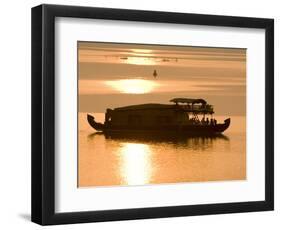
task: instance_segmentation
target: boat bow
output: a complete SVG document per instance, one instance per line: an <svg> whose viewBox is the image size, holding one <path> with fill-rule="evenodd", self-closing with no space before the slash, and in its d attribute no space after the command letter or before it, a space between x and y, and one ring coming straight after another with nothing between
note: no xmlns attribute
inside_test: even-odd
<svg viewBox="0 0 281 230"><path fill-rule="evenodd" d="M93 127L95 130L100 131L104 131L104 124L96 122L94 116L93 116L89 114L87 114L87 120L91 127Z"/></svg>

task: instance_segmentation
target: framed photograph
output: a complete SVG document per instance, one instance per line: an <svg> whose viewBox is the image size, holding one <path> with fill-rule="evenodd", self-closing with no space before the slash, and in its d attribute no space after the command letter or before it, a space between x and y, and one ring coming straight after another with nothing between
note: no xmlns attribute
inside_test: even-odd
<svg viewBox="0 0 281 230"><path fill-rule="evenodd" d="M160 12L71 6L42 5L32 8L32 221L42 225L170 217L274 210L274 202L274 21L270 19Z"/></svg>

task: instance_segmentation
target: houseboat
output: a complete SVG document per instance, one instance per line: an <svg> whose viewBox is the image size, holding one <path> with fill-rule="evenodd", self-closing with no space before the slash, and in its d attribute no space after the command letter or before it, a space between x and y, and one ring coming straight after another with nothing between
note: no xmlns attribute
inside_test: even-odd
<svg viewBox="0 0 281 230"><path fill-rule="evenodd" d="M155 132L167 133L205 135L219 134L225 131L230 125L230 118L224 120L224 123L217 123L216 119L213 118L214 110L213 106L209 104L203 99L175 98L170 100L171 104L157 104L153 103L133 105L111 109L107 109L105 115L105 122L103 123L96 122L94 116L87 114L87 118L88 122L96 131L100 131L106 134L117 133L126 133L135 132L139 133L146 132L150 133Z"/></svg>

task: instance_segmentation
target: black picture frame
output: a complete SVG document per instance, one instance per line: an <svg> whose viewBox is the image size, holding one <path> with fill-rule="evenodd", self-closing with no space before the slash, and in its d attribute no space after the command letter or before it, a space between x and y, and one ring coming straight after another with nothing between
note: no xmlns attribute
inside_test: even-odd
<svg viewBox="0 0 281 230"><path fill-rule="evenodd" d="M106 221L185 216L245 212L274 210L274 205L274 19L237 17L180 13L160 12L118 9L85 7L52 5L41 5L32 8L32 207L31 211L33 222L43 225L63 224ZM55 213L55 105L55 49L54 45L55 29L55 17L62 17L119 20L145 22L202 25L265 29L265 95L265 144L265 201L258 201L180 206L148 208L96 211L61 213Z"/></svg>

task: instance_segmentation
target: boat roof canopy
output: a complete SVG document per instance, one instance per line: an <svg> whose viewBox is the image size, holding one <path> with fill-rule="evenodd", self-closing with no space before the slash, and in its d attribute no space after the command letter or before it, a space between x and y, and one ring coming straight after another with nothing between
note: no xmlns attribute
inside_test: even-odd
<svg viewBox="0 0 281 230"><path fill-rule="evenodd" d="M183 98L174 98L170 100L170 102L179 103L195 104L202 104L206 105L208 103L203 99L199 99Z"/></svg>
<svg viewBox="0 0 281 230"><path fill-rule="evenodd" d="M204 99L200 99L180 98L175 98L170 100L170 102L173 102L177 104L162 104L152 103L144 104L132 105L121 107L115 108L112 110L107 108L107 112L118 111L124 111L143 110L169 110L171 109L176 110L174 109L181 110L187 112L194 112L204 114L212 114L214 113L213 108L213 106L207 104L207 103ZM178 105L178 103L181 103L192 104L192 106ZM202 104L200 105L193 105L195 104Z"/></svg>
<svg viewBox="0 0 281 230"><path fill-rule="evenodd" d="M174 106L172 105L161 104L149 103L150 104L145 104L133 105L121 107L120 107L113 109L119 111L134 110L138 110L155 109L174 109Z"/></svg>

